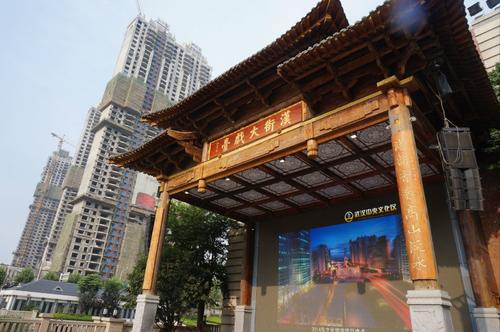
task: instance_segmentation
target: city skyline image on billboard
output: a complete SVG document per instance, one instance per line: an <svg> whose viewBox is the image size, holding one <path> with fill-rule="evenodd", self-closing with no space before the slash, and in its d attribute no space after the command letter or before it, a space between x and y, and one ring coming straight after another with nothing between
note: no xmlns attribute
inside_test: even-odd
<svg viewBox="0 0 500 332"><path fill-rule="evenodd" d="M278 276L279 280L278 295L278 323L289 325L303 325L315 327L326 327L361 328L367 331L411 331L410 315L406 300L406 291L412 288L405 245L400 216L393 214L360 221L279 234Z"/></svg>

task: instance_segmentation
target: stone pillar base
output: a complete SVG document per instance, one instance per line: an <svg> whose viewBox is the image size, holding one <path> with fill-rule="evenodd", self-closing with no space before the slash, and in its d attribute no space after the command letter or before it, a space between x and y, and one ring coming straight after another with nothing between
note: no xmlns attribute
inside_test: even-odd
<svg viewBox="0 0 500 332"><path fill-rule="evenodd" d="M450 297L447 292L440 290L426 290L409 290L407 293L407 302L409 306L413 332L427 332L431 331L440 332L454 332L451 315L451 306Z"/></svg>
<svg viewBox="0 0 500 332"><path fill-rule="evenodd" d="M473 314L477 329L478 332L496 332L500 331L500 314L499 310L494 307L487 308L483 308L479 307L474 309Z"/></svg>
<svg viewBox="0 0 500 332"><path fill-rule="evenodd" d="M159 296L147 294L140 294L137 298L137 302L135 316L133 323L132 332L152 332L155 320L156 311L159 303Z"/></svg>
<svg viewBox="0 0 500 332"><path fill-rule="evenodd" d="M235 318L234 319L234 332L250 332L251 326L251 322L253 310L251 306L237 305L234 311Z"/></svg>

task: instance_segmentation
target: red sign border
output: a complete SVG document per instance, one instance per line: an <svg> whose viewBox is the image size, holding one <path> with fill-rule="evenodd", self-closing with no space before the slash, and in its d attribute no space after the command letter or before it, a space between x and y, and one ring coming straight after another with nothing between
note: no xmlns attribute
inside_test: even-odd
<svg viewBox="0 0 500 332"><path fill-rule="evenodd" d="M278 111L241 128L223 136L213 140L208 143L207 160L210 160L222 155L236 150L241 147L257 141L274 133L279 132L284 129L288 128L296 124L304 121L305 105L303 101L299 101ZM278 129L268 132L253 140L242 144L241 146L235 147L227 151L212 155L211 156L212 148L213 144L217 142L222 142L227 138L239 132L243 132L247 129L253 127L257 124L260 124L289 110L298 106L300 106L300 119Z"/></svg>

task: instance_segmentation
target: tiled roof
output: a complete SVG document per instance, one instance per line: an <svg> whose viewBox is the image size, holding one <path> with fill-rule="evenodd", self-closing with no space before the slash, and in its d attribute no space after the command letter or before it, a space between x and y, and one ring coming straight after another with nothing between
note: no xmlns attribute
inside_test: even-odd
<svg viewBox="0 0 500 332"><path fill-rule="evenodd" d="M310 34L312 30L319 30L327 33L337 31L349 25L343 10L342 6L339 0L321 0L314 8L295 25L269 45L233 67L213 80L193 94L173 106L154 113L151 113L143 117L144 122L157 123L169 119L181 113L190 112L196 107L204 103L208 97L214 96L223 91L248 78L248 76L261 70L279 60L284 56L290 56L295 48L306 40Z"/></svg>
<svg viewBox="0 0 500 332"><path fill-rule="evenodd" d="M37 293L56 294L70 296L78 296L79 292L77 284L57 281L47 280L42 279L40 280L33 281L26 284L22 284L18 286L7 289L10 290L24 291L32 293Z"/></svg>

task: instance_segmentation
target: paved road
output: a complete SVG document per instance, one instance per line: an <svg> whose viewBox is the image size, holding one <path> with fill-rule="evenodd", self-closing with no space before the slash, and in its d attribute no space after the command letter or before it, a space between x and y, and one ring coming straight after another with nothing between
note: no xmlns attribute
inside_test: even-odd
<svg viewBox="0 0 500 332"><path fill-rule="evenodd" d="M291 299L287 306L287 311L281 316L280 323L289 324L314 325L325 326L363 327L375 327L378 325L374 315L374 308L370 308L363 296L363 292L359 290L369 283L361 284L358 290L356 283L352 281L348 282L335 281L330 283L320 284L313 285L308 291L297 295ZM411 325L409 317L409 309L405 302L405 294L400 290L395 287L387 280L375 275L369 276L370 283L401 320L406 329L411 329Z"/></svg>

